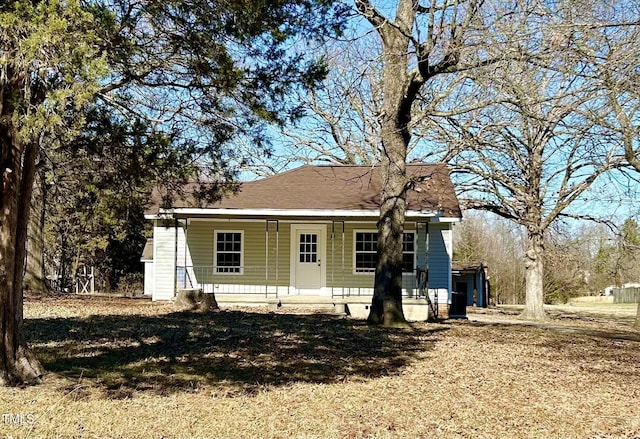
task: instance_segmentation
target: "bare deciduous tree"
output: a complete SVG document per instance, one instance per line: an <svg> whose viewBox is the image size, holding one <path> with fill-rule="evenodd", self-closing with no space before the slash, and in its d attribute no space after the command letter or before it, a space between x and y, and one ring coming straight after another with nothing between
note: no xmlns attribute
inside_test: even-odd
<svg viewBox="0 0 640 439"><path fill-rule="evenodd" d="M592 84L583 80L566 66L567 60L558 58L556 62L563 64L562 68L554 69L552 64L542 67L531 63L509 62L474 77L483 88L491 92L496 103L488 107L448 121L440 132L458 146L459 152L454 160L457 171L463 176L462 185L465 191L465 203L467 207L491 211L520 225L526 230L527 242L525 258L526 276L526 304L523 316L536 319L545 318L543 302L545 235L555 220L563 216L582 217L590 216L569 211L572 204L590 189L599 177L623 165L623 158L617 145L603 142L593 121L585 116L594 105L598 105L598 94L593 92Z"/></svg>
<svg viewBox="0 0 640 439"><path fill-rule="evenodd" d="M602 106L593 109L590 115L594 120L604 130L603 134L610 136L610 141L617 141L623 146L625 155L630 166L640 172L640 146L638 142L640 131L640 75L638 45L640 38L640 4L636 1L629 1L622 4L600 4L596 2L588 2L585 6L574 11L576 26L572 27L570 32L565 31L567 56L582 62L585 67L582 71L576 73L585 80L590 81L602 96Z"/></svg>
<svg viewBox="0 0 640 439"><path fill-rule="evenodd" d="M502 52L500 40L493 40L490 30L502 18L524 12L516 5L508 11L478 0L430 1L427 6L415 0L399 0L394 8L387 5L375 6L371 0L355 0L356 7L361 16L367 19L380 39L382 67L382 103L378 117L380 128L380 163L383 182L380 217L378 224L378 261L375 278L374 293L369 319L369 323L391 325L404 322L401 293L402 241L407 190L411 184L406 174L406 164L412 137L412 121L419 98L430 102L429 85L434 78L472 69L491 63L506 56L521 56ZM486 49L495 43L492 51Z"/></svg>
<svg viewBox="0 0 640 439"><path fill-rule="evenodd" d="M456 114L461 110L455 103L457 93L466 86L466 72L508 58L528 58L535 47L524 47L529 35L512 33L508 40L522 42L522 46L509 46L496 29L502 28L502 23L534 14L538 3L509 5L478 0L430 1L424 4L410 0L400 0L391 5L367 0L355 0L356 9L372 28L366 38L376 40L371 46L375 51L359 49L345 65L335 65L333 78L324 92L310 95L308 106L312 119L301 136L288 134L306 155L295 159L300 161L323 160L344 163L377 161L382 168L383 188L380 218L378 225L379 255L369 322L393 325L404 321L401 303L401 286L402 236L404 221L406 191L412 184L407 178L405 164L409 158L423 159L446 159L446 150L435 150L427 138L413 134L421 132L423 122L431 117ZM342 53L352 53L350 48Z"/></svg>
<svg viewBox="0 0 640 439"><path fill-rule="evenodd" d="M255 154L252 163L245 164L244 169L260 176L270 175L297 164L304 163L360 164L371 165L379 161L380 137L379 115L382 97L382 87L380 76L379 42L372 33L362 35L353 29L356 35L320 49L321 56L327 61L328 74L319 89L301 91L298 97L303 104L304 114L299 120L276 129L271 141L277 146L271 154L265 157ZM240 147L250 151L254 147L248 143Z"/></svg>
<svg viewBox="0 0 640 439"><path fill-rule="evenodd" d="M487 266L491 287L490 299L492 303L501 304L520 304L524 299L524 268L522 262L524 255L524 240L521 232L508 221L484 212L466 211L464 215L464 221L456 225L454 231L454 260L462 262L481 262Z"/></svg>

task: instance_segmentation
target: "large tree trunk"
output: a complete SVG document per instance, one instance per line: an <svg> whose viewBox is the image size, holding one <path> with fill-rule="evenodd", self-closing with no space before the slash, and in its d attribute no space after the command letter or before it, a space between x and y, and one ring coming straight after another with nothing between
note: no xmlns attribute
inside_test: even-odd
<svg viewBox="0 0 640 439"><path fill-rule="evenodd" d="M542 320L546 318L546 314L544 310L544 303L543 278L544 274L543 259L544 249L543 232L535 230L527 230L527 249L525 257L525 307L521 317L529 319Z"/></svg>
<svg viewBox="0 0 640 439"><path fill-rule="evenodd" d="M49 293L50 289L46 279L46 273L44 259L44 238L46 191L46 187L43 175L38 173L34 182L31 210L28 228L27 253L26 271L24 278L24 288L34 293L43 294Z"/></svg>
<svg viewBox="0 0 640 439"><path fill-rule="evenodd" d="M378 259L375 276L374 293L368 321L373 324L382 324L386 326L392 326L405 323L405 319L402 306L402 276L404 219L405 211L406 165L404 159L394 163L389 163L388 158L382 162L381 170L383 181L382 205L378 225Z"/></svg>
<svg viewBox="0 0 640 439"><path fill-rule="evenodd" d="M36 160L37 148L35 144L22 145L15 128L0 125L0 144L2 148L0 158L2 182L2 191L0 199L0 331L2 335L0 342L0 385L14 385L37 381L43 374L44 370L27 345L23 335L23 280L25 265L27 230Z"/></svg>
<svg viewBox="0 0 640 439"><path fill-rule="evenodd" d="M382 145L381 158L381 173L383 186L380 213L378 224L378 261L375 274L374 295L368 318L369 323L392 326L406 323L402 306L402 253L407 187L406 164L407 153L410 137L409 123L411 119L412 105L420 87L408 73L408 55L411 31L415 18L414 5L408 1L402 1L398 6L396 21L392 24L386 22L377 29L383 41L382 55L383 59L382 80L384 85L382 111L380 116Z"/></svg>

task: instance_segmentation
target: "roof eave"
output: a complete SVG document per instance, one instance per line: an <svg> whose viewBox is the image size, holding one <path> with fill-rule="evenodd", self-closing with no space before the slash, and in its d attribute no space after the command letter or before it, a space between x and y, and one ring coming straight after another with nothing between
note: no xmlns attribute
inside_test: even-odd
<svg viewBox="0 0 640 439"><path fill-rule="evenodd" d="M209 216L213 217L218 216L253 217L337 217L354 218L379 217L379 210L361 209L239 209L217 208L172 208L170 209L160 209L158 213L154 214L146 214L145 218L150 220L165 219L172 219L178 217L201 216ZM442 222L455 222L460 221L460 218L450 217L445 216L444 212L437 210L408 210L404 216L414 218L429 218L435 221Z"/></svg>

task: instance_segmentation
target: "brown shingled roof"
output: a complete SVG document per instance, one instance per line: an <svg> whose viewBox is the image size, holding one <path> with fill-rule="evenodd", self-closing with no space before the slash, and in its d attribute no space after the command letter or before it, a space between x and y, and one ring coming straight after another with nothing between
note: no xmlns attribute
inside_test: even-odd
<svg viewBox="0 0 640 439"><path fill-rule="evenodd" d="M379 167L347 165L324 166L306 165L299 168L259 180L242 183L238 193L215 203L202 206L204 208L247 209L309 210L368 210L377 211L380 205L381 183ZM407 175L416 182L415 187L407 193L407 210L422 211L437 210L447 217L461 218L460 208L445 164L407 164ZM195 207L193 201L183 199L174 201L172 208ZM154 203L149 212L158 213L158 204Z"/></svg>

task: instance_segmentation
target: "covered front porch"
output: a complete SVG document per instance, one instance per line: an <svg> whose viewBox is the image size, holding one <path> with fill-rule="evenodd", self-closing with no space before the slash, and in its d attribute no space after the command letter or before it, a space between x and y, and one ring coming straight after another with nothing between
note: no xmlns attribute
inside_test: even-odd
<svg viewBox="0 0 640 439"><path fill-rule="evenodd" d="M153 272L154 285L150 287L153 300L172 300L180 289L195 289L215 294L219 304L292 306L303 303L342 308L351 315L367 316L373 293L377 235L374 219L337 220L333 219L265 219L177 218L172 220L157 220L154 227L153 258L144 262L154 264L148 271ZM424 219L406 222L403 250L403 266L402 289L406 314L413 315L408 304L423 307L424 317L441 314L448 309L451 276L450 253L450 223Z"/></svg>
<svg viewBox="0 0 640 439"><path fill-rule="evenodd" d="M289 286L270 285L265 281L265 285L251 285L216 283L216 275L211 278L211 283L199 283L196 279L203 279L216 271L214 267L187 267L178 267L177 272L178 283L177 291L195 289L207 294L214 293L218 304L225 306L267 306L274 311L282 308L286 309L307 308L347 315L357 318L367 318L373 295L372 285L354 287L336 286L328 287L323 294L301 293ZM408 321L427 320L436 316L447 316L448 307L438 306L441 299L438 294L438 289L428 289L426 270L417 269L416 273L403 274L403 308ZM246 271L256 274L264 274L267 280L267 267L245 267Z"/></svg>

